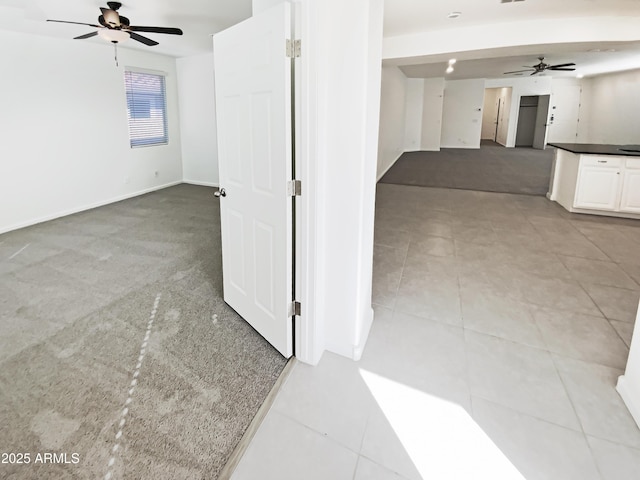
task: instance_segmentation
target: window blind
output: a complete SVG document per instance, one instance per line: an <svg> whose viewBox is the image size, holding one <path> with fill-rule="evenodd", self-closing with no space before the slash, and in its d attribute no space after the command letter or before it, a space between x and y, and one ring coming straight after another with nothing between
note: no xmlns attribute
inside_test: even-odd
<svg viewBox="0 0 640 480"><path fill-rule="evenodd" d="M125 83L130 143L131 147L168 144L168 135L166 111L166 100L165 77L161 75L129 71L125 71Z"/></svg>

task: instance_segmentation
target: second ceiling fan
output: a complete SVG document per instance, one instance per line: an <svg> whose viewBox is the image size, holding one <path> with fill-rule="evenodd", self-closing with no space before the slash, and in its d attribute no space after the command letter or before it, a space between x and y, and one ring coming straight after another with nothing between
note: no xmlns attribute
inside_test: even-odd
<svg viewBox="0 0 640 480"><path fill-rule="evenodd" d="M514 74L519 73L532 72L531 75L535 75L543 72L547 70L558 71L575 71L575 68L568 68L575 66L575 63L569 63L553 65L548 64L544 62L544 57L537 57L541 61L537 64L532 66L527 66L525 70L512 71L508 72L504 72L504 74Z"/></svg>

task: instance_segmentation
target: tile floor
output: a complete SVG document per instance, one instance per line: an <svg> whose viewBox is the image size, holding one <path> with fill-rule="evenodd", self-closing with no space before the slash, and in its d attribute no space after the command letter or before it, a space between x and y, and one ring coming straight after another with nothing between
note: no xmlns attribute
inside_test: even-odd
<svg viewBox="0 0 640 480"><path fill-rule="evenodd" d="M541 197L379 184L377 194L373 294L376 315L363 358L357 363L327 352L317 367L297 364L232 477L236 479L348 479L365 480L475 479L624 480L640 477L640 432L614 388L625 364L640 293L640 221L573 215Z"/></svg>

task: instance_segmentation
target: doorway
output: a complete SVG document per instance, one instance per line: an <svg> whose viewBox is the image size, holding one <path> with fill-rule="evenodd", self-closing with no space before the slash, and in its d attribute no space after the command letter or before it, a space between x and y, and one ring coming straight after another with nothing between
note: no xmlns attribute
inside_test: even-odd
<svg viewBox="0 0 640 480"><path fill-rule="evenodd" d="M481 135L481 140L490 140L495 142L497 137L499 112L500 110L500 99L498 95L499 88L494 88L485 90Z"/></svg>
<svg viewBox="0 0 640 480"><path fill-rule="evenodd" d="M539 96L522 96L520 100L519 112L515 147L533 147L533 145L538 107Z"/></svg>
<svg viewBox="0 0 640 480"><path fill-rule="evenodd" d="M515 146L529 148L544 149L546 144L548 124L548 116L550 99L550 95L533 95L520 97L516 135Z"/></svg>
<svg viewBox="0 0 640 480"><path fill-rule="evenodd" d="M510 116L512 89L511 87L503 87L501 88L491 88L485 89L485 93L483 105L483 111L481 135L481 140L490 140L503 146L507 145L508 128Z"/></svg>

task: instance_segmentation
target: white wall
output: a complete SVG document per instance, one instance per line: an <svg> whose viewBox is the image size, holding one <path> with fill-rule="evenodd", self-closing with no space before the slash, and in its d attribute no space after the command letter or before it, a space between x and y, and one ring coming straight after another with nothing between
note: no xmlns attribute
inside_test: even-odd
<svg viewBox="0 0 640 480"><path fill-rule="evenodd" d="M183 178L185 182L202 185L217 186L219 181L218 172L217 142L215 108L213 61L213 53L176 59L177 65L182 151Z"/></svg>
<svg viewBox="0 0 640 480"><path fill-rule="evenodd" d="M284 0L252 0L252 9L253 15L255 15L276 5L283 2Z"/></svg>
<svg viewBox="0 0 640 480"><path fill-rule="evenodd" d="M303 49L301 75L301 155L305 155L301 173L308 184L301 199L311 212L299 227L305 230L308 243L300 246L308 255L302 255L307 267L303 284L310 303L303 301L302 338L314 338L313 355L302 360L316 363L324 349L355 359L361 356L372 321L371 292L373 254L373 229L379 121L383 4L382 0L305 0L302 33Z"/></svg>
<svg viewBox="0 0 640 480"><path fill-rule="evenodd" d="M423 103L421 125L421 141L420 150L425 151L439 151L441 140L443 105L445 81L442 76L437 78L432 78L424 79Z"/></svg>
<svg viewBox="0 0 640 480"><path fill-rule="evenodd" d="M482 111L485 83L483 79L473 79L469 80L463 80L447 81L445 84L443 110L441 144L441 148L479 148L482 123Z"/></svg>
<svg viewBox="0 0 640 480"><path fill-rule="evenodd" d="M404 151L440 151L440 146L442 126L443 102L445 81L443 77L436 78L408 78L405 108L405 136Z"/></svg>
<svg viewBox="0 0 640 480"><path fill-rule="evenodd" d="M634 330L627 363L624 375L619 377L617 385L617 389L639 427L640 427L640 305L639 305L635 323Z"/></svg>
<svg viewBox="0 0 640 480"><path fill-rule="evenodd" d="M3 51L4 72L0 77L2 100L0 119L0 232L6 231L121 199L182 180L181 151L176 70L173 58L135 50L119 48L120 67L115 67L113 46L89 40L84 41L49 38L0 30L0 44L7 46ZM169 145L131 149L129 144L123 71L125 65L164 71L168 73L166 80Z"/></svg>
<svg viewBox="0 0 640 480"><path fill-rule="evenodd" d="M421 147L422 125L422 119L424 103L424 79L416 78L408 78L407 83L405 101L405 136L404 147L405 151L419 151Z"/></svg>
<svg viewBox="0 0 640 480"><path fill-rule="evenodd" d="M595 77L584 83L589 84L588 95L583 90L583 102L590 111L588 134L588 143L623 144L640 144L640 69L632 71Z"/></svg>
<svg viewBox="0 0 640 480"><path fill-rule="evenodd" d="M379 180L384 174L404 152L405 122L405 106L407 79L401 70L394 66L382 67L382 76L380 108L380 125L378 147L377 180Z"/></svg>
<svg viewBox="0 0 640 480"><path fill-rule="evenodd" d="M427 150L440 150L440 137L442 129L442 105L444 94L444 78L407 78L407 91L405 105L405 127L404 152L413 152Z"/></svg>

